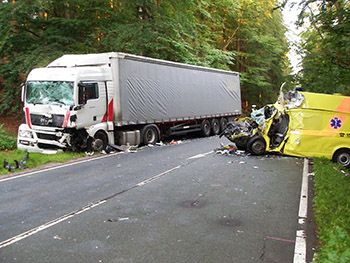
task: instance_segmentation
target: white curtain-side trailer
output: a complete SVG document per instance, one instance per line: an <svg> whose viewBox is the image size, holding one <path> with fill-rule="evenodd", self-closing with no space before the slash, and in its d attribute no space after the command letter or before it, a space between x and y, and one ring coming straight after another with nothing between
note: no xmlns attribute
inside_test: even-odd
<svg viewBox="0 0 350 263"><path fill-rule="evenodd" d="M73 55L65 55L57 59L44 68L33 69L28 76L26 83L22 91L25 121L20 125L18 135L18 148L33 151L42 151L48 149L60 149L82 150L92 147L99 151L109 144L154 144L163 137L194 132L199 132L204 136L216 135L223 129L228 121L241 113L241 103L239 74L234 72L190 65L132 55L123 53L112 52L108 53Z"/></svg>

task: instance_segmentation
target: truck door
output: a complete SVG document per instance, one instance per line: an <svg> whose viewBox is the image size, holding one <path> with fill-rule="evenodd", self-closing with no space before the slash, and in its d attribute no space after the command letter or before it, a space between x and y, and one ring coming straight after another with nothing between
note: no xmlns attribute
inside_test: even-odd
<svg viewBox="0 0 350 263"><path fill-rule="evenodd" d="M77 117L77 128L88 127L102 122L103 117L105 114L107 109L106 100L107 102L105 83L103 82L80 82L78 86L78 102L81 108L78 112Z"/></svg>

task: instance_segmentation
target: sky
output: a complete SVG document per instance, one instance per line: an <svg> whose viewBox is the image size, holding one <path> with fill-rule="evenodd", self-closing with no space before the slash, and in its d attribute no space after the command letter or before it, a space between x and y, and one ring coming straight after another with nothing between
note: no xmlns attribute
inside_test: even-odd
<svg viewBox="0 0 350 263"><path fill-rule="evenodd" d="M297 20L300 10L299 6L300 0L294 0L293 2L289 1L283 11L283 14L284 22L288 29L288 31L286 35L290 43L290 50L288 55L292 66L292 72L293 74L298 72L301 68L299 64L301 60L301 58L297 53L295 47L295 45L299 43L301 38L297 35L302 31L296 27L295 23ZM292 7L292 2L297 3L293 6Z"/></svg>

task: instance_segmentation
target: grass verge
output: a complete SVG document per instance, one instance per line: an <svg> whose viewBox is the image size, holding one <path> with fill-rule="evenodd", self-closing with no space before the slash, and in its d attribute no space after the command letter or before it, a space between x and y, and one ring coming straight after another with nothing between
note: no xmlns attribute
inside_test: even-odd
<svg viewBox="0 0 350 263"><path fill-rule="evenodd" d="M69 152L59 153L50 155L37 153L29 153L29 157L27 163L27 168L33 168L41 166L46 164L53 163L61 163L66 162L70 160L85 156L85 153ZM10 150L6 151L0 151L0 160L1 164L0 171L0 175L11 174L8 170L3 167L3 161L6 160L12 165L14 165L14 160L20 161L25 155L25 151L15 150ZM24 171L25 170L16 169L14 172Z"/></svg>
<svg viewBox="0 0 350 263"><path fill-rule="evenodd" d="M16 147L16 139L15 137L10 135L3 129L3 125L0 124L0 151L4 150L8 150L15 149Z"/></svg>
<svg viewBox="0 0 350 263"><path fill-rule="evenodd" d="M318 236L320 243L320 247L315 258L315 263L346 263L350 262L350 180L349 171L325 159L315 159L314 167L315 177L315 196L314 201L315 217L318 230ZM341 170L345 171L345 174L341 172Z"/></svg>

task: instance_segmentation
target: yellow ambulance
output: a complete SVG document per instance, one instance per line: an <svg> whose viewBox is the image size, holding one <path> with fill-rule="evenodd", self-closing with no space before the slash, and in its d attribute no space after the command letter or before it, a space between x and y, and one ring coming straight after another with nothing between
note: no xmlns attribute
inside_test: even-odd
<svg viewBox="0 0 350 263"><path fill-rule="evenodd" d="M326 157L335 161L346 167L350 167L350 97L338 95L334 95L306 92L302 92L295 90L281 95L276 103L272 105L268 105L258 110L253 110L250 117L241 119L228 125L224 133L227 138L236 143L237 147L248 151L255 155L259 155L268 152L276 152L292 156L307 157Z"/></svg>

